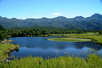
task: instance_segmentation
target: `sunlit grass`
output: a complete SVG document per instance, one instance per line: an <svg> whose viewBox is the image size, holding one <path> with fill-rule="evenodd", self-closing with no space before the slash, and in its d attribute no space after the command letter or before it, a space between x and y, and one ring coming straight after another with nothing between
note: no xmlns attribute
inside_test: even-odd
<svg viewBox="0 0 102 68"><path fill-rule="evenodd" d="M9 44L1 44L0 42L0 59L3 59L8 57L8 54L9 52L15 50L13 49L18 49L19 47L19 45Z"/></svg>
<svg viewBox="0 0 102 68"><path fill-rule="evenodd" d="M52 38L47 40L53 41L57 41L70 42L80 42L91 41L91 39L87 39L77 38Z"/></svg>
<svg viewBox="0 0 102 68"><path fill-rule="evenodd" d="M102 36L76 36L72 35L74 36L70 36L70 38L83 38L90 39L94 42L100 44L102 44Z"/></svg>
<svg viewBox="0 0 102 68"><path fill-rule="evenodd" d="M50 34L50 36L74 36L72 35L77 36L94 36L99 34L97 33L90 32L90 33L77 34Z"/></svg>
<svg viewBox="0 0 102 68"><path fill-rule="evenodd" d="M30 57L22 58L19 60L17 59L13 60L9 63L1 63L0 67L1 66L3 68L102 68L102 58L94 54L91 54L86 60L82 58L77 57L73 58L75 57L66 56L68 57L63 57L61 56L57 58L45 59L44 59L40 57Z"/></svg>
<svg viewBox="0 0 102 68"><path fill-rule="evenodd" d="M101 44L102 46L102 35L98 35L98 33L86 33L82 34L53 34L50 36L67 36L67 40L66 38L62 39L64 38L56 38L58 39L54 38L48 40L59 41L71 41L69 39L71 38L75 38L79 40L81 39L87 39L89 41L90 38L92 40L90 41L96 42L94 43ZM71 40L74 41L73 39ZM75 41L76 41L76 40L75 39ZM83 41L84 40L82 40L82 41ZM81 41L79 41L79 42L80 42Z"/></svg>

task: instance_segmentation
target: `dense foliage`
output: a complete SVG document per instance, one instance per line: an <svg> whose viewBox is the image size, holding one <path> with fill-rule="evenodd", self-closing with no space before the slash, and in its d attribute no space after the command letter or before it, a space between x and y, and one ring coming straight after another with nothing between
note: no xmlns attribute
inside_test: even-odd
<svg viewBox="0 0 102 68"><path fill-rule="evenodd" d="M37 28L33 27L25 28L26 27L22 27L20 28L13 28L8 30L9 34L10 35L14 37L21 36L49 36L49 34L65 34L78 33L79 34L84 32L81 30L67 29L62 28L48 27L35 27Z"/></svg>
<svg viewBox="0 0 102 68"><path fill-rule="evenodd" d="M6 38L7 38L7 31L4 27L0 26L0 40L2 40Z"/></svg>
<svg viewBox="0 0 102 68"><path fill-rule="evenodd" d="M102 30L101 31L100 29L99 34L102 35Z"/></svg>
<svg viewBox="0 0 102 68"><path fill-rule="evenodd" d="M45 18L37 19L29 18L24 20L13 18L11 19L0 17L0 25L1 25L8 29L8 28L17 27L23 27L38 26L50 26L64 28L76 29L89 30L102 30L102 15L98 14L95 14L90 17L85 18L81 16L78 16L74 18L66 18L62 16L61 16L54 18L48 19L50 18Z"/></svg>
<svg viewBox="0 0 102 68"><path fill-rule="evenodd" d="M45 27L38 26L34 27L26 27L28 28L24 27L17 27L9 29L8 30L1 26L0 27L0 40L2 40L9 37L17 37L30 36L50 36L52 34L80 34L85 33L92 32L96 33L94 32L99 32L100 36L102 33L102 31L100 30L96 30L98 31L95 30L96 31L93 30L86 30L72 29L64 28L50 27L52 26L48 27L47 26Z"/></svg>

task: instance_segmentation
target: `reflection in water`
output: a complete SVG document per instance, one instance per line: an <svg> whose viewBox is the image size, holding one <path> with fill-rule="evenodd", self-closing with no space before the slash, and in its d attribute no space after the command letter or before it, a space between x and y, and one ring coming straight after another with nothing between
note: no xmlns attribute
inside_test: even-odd
<svg viewBox="0 0 102 68"><path fill-rule="evenodd" d="M21 45L20 46L19 50L17 53L16 51L12 52L10 56L14 56L13 55L18 58L22 57L31 56L37 56L45 58L49 58L48 57L50 58L58 56L64 56L68 55L72 56L87 57L88 55L88 53L89 55L91 51L89 52L87 51L94 49L96 50L97 49L98 54L101 54L102 50L102 46L98 45L93 42L62 42L50 41L46 39L51 38L53 37L17 37L13 38L9 38L12 40L15 40L10 43L17 44ZM93 51L94 54L96 51Z"/></svg>
<svg viewBox="0 0 102 68"><path fill-rule="evenodd" d="M75 42L75 46L77 49L81 49L85 47L86 47L98 50L102 49L102 46L98 45L93 42L77 42L76 44Z"/></svg>

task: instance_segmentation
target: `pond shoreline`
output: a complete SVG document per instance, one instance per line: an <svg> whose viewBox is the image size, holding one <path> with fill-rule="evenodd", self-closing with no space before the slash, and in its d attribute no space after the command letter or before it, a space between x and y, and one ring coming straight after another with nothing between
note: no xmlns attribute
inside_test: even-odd
<svg viewBox="0 0 102 68"><path fill-rule="evenodd" d="M66 36L68 38L77 38L81 39L79 38L84 39L91 39L91 41L96 43L97 44L102 45L102 35L94 35L82 34L60 34L62 35L58 34L58 36ZM51 36L56 36L57 34L53 35Z"/></svg>
<svg viewBox="0 0 102 68"><path fill-rule="evenodd" d="M101 68L102 63L101 65L102 61L101 62L102 58L96 55L92 54L93 55L88 55L90 56L86 59L78 57L74 57L68 56L69 57L63 56L65 57L59 56L58 58L54 58L44 59L41 57L24 57L26 58L15 59L11 61L8 63L0 63L2 65L0 67L4 67L3 66L10 68L17 67L22 67L20 68L25 67L34 67L35 68L40 67L44 68L45 67L56 67L54 68L59 67L66 67L64 68L69 67L82 67L80 66L88 68L86 67L94 67L94 66L99 68ZM33 41L36 41L34 39L33 37ZM27 41L29 41L28 39ZM4 45L6 45L5 43ZM56 52L58 52L57 50ZM93 66L91 65L95 65Z"/></svg>
<svg viewBox="0 0 102 68"><path fill-rule="evenodd" d="M19 49L19 45L11 44L9 43L13 40L3 40L2 42L1 40L0 47L0 60L4 61L2 60L7 59L8 59L8 55L15 50L18 50ZM2 48L2 49L1 50L1 48Z"/></svg>
<svg viewBox="0 0 102 68"><path fill-rule="evenodd" d="M102 37L102 36L93 35L92 33L92 35L84 34L53 34L49 35L45 35L35 36L23 36L26 37L51 37L55 36L65 38L65 37L72 38L85 39L91 39L91 41L96 43L97 44L102 45L102 40L101 42L102 38L101 40ZM99 38L100 40L98 40ZM71 42L73 42L72 40ZM12 38L12 37L11 36L11 38ZM95 39L95 37L96 37L96 38ZM70 42L70 41L69 40L69 42ZM80 41L79 40L79 42L80 42Z"/></svg>

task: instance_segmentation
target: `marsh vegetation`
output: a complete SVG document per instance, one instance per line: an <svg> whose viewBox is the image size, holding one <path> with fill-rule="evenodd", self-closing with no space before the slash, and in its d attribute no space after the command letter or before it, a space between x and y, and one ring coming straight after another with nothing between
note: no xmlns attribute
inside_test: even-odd
<svg viewBox="0 0 102 68"><path fill-rule="evenodd" d="M51 36L66 36L68 38L53 38L48 40L59 41L66 41L69 42L67 41L71 42L69 41L77 42L90 41L94 42L101 45L102 43L102 35L97 34L99 33L95 33L91 32L93 33L89 33L79 34L51 34Z"/></svg>
<svg viewBox="0 0 102 68"><path fill-rule="evenodd" d="M19 49L19 45L9 44L1 44L0 42L0 60L7 58L8 58L8 55L11 51Z"/></svg>
<svg viewBox="0 0 102 68"><path fill-rule="evenodd" d="M87 39L77 38L52 38L47 40L53 41L57 41L70 42L82 42L91 41L91 39Z"/></svg>
<svg viewBox="0 0 102 68"><path fill-rule="evenodd" d="M44 59L40 57L30 57L22 58L19 60L17 59L13 60L9 63L0 63L0 68L101 68L102 66L102 58L94 54L92 54L85 60L84 58L74 57L76 58L68 56L66 57L62 57L62 56L55 58Z"/></svg>

